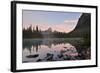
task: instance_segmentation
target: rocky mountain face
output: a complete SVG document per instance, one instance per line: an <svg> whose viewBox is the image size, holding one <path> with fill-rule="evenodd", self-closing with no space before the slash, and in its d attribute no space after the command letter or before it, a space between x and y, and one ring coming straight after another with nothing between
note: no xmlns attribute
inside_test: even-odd
<svg viewBox="0 0 100 73"><path fill-rule="evenodd" d="M90 36L91 32L90 33L91 29L91 14L89 13L83 13L79 19L77 25L73 31L69 33L71 36L80 37Z"/></svg>

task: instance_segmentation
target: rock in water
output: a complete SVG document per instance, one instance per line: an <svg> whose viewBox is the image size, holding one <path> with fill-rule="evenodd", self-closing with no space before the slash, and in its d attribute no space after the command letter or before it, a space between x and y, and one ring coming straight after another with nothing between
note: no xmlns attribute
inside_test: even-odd
<svg viewBox="0 0 100 73"><path fill-rule="evenodd" d="M34 54L36 55L31 55L25 56L28 58L35 58L39 56L38 54Z"/></svg>

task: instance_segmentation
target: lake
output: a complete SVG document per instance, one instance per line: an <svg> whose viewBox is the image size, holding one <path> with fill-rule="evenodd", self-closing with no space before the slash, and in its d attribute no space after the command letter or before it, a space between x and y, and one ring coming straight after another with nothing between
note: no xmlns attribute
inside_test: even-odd
<svg viewBox="0 0 100 73"><path fill-rule="evenodd" d="M84 45L84 40L81 38L45 38L41 39L41 38L39 39L23 39L23 43L22 58L22 62L24 63L37 62L41 62L54 61L58 61L71 60L69 61L73 60L71 61L76 60L84 60L89 59L91 58L90 53L91 53L90 50L90 46L84 46L83 43Z"/></svg>

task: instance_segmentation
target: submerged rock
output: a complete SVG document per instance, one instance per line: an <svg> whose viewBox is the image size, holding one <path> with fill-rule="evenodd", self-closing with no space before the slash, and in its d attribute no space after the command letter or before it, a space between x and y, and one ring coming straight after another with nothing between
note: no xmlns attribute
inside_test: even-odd
<svg viewBox="0 0 100 73"><path fill-rule="evenodd" d="M28 58L35 58L39 56L39 54L34 54L36 55L31 55L25 56Z"/></svg>
<svg viewBox="0 0 100 73"><path fill-rule="evenodd" d="M63 54L59 54L58 56L57 54L58 58L62 58L63 56Z"/></svg>
<svg viewBox="0 0 100 73"><path fill-rule="evenodd" d="M42 59L39 59L35 62L39 62L43 60Z"/></svg>
<svg viewBox="0 0 100 73"><path fill-rule="evenodd" d="M44 58L47 60L52 60L53 58L53 54L47 53L47 56Z"/></svg>

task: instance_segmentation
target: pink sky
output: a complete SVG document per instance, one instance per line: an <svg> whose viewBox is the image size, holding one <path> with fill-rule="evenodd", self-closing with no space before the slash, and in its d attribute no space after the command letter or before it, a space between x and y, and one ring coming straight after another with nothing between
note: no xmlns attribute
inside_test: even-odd
<svg viewBox="0 0 100 73"><path fill-rule="evenodd" d="M54 31L65 32L67 33L73 30L77 24L77 22L80 17L82 13L78 12L66 12L52 11L48 11L34 10L23 10L23 28L26 28L30 26L31 25L36 28L37 25L39 29L43 30L47 30L48 28L52 28L52 31L56 30Z"/></svg>

